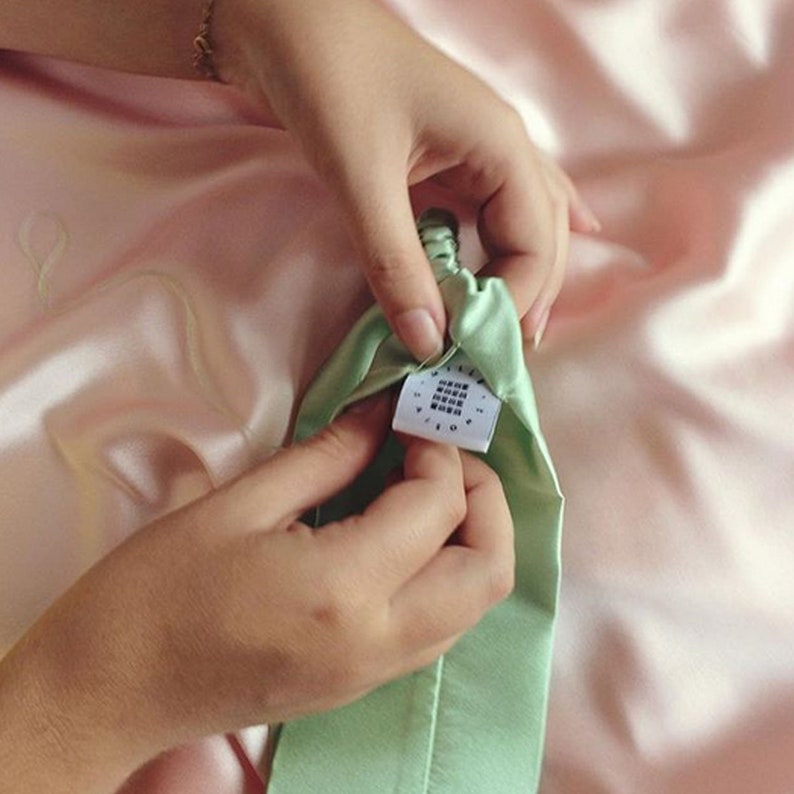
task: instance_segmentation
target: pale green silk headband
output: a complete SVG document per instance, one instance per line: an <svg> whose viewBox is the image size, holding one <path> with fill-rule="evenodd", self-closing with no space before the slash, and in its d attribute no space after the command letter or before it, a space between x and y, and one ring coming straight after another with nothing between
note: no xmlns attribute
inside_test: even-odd
<svg viewBox="0 0 794 794"><path fill-rule="evenodd" d="M277 745L269 794L531 794L538 787L548 694L553 629L558 589L562 496L539 425L533 390L524 362L522 335L511 298L501 278L478 278L458 264L455 220L444 212L430 211L419 220L419 233L437 279L448 313L451 345L443 360L464 354L503 403L491 448L483 458L500 476L515 524L517 569L515 591L433 665L376 690L358 702L330 712L300 719L282 726ZM313 383L300 408L295 439L311 435L332 420L347 404L397 383L420 367L392 333L379 308L375 305L361 318ZM391 439L377 459L348 492L321 508L318 523L325 523L360 509L382 489L384 475L399 461L399 446Z"/></svg>

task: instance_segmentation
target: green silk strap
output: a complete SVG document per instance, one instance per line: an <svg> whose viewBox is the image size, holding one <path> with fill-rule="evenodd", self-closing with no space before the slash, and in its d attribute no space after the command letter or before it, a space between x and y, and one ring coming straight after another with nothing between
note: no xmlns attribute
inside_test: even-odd
<svg viewBox="0 0 794 794"><path fill-rule="evenodd" d="M484 459L500 476L514 521L517 565L515 590L435 664L382 687L355 703L327 713L306 717L281 726L268 794L526 794L537 790L541 763L558 584L562 497L539 425L533 391L524 361L522 337L514 305L502 279L478 278L458 265L454 218L432 210L419 220L419 233L434 269L448 313L451 346L442 359L461 353L481 372L490 388L503 402L493 441ZM390 330L377 305L365 313L313 383L302 404L296 428L296 439L308 437L328 423L349 403L393 385L420 368ZM383 488L383 478L400 457L397 443L387 443L379 457L349 491L320 509L319 524L360 509Z"/></svg>

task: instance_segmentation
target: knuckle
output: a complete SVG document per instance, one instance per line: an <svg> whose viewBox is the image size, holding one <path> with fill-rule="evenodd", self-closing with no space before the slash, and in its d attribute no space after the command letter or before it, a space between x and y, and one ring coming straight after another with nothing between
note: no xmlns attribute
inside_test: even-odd
<svg viewBox="0 0 794 794"><path fill-rule="evenodd" d="M377 675L377 669L372 660L378 656L380 636L372 610L364 598L359 595L353 583L342 585L332 580L326 582L321 588L321 594L312 609L310 631L321 634L326 638L322 644L324 659L324 687L329 691L342 695L362 690L371 686Z"/></svg>
<svg viewBox="0 0 794 794"><path fill-rule="evenodd" d="M463 523L466 518L468 512L468 508L465 493L459 486L449 490L444 502L445 511L445 517L451 525L456 527Z"/></svg>
<svg viewBox="0 0 794 794"><path fill-rule="evenodd" d="M354 452L348 436L336 423L330 423L320 433L308 442L316 453L323 457L325 463L332 465L346 464L354 457Z"/></svg>
<svg viewBox="0 0 794 794"><path fill-rule="evenodd" d="M324 574L316 584L316 597L311 609L311 619L323 630L331 633L341 640L356 623L356 613L359 607L354 588L345 582L338 576L331 574Z"/></svg>
<svg viewBox="0 0 794 794"><path fill-rule="evenodd" d="M414 275L411 259L404 250L392 250L371 254L367 259L367 271L370 281L381 288L410 281Z"/></svg>

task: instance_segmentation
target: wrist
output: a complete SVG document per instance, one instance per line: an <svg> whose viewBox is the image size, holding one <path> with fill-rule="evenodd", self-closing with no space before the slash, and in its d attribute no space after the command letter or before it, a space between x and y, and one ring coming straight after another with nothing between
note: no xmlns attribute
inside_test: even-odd
<svg viewBox="0 0 794 794"><path fill-rule="evenodd" d="M268 38L269 27L267 3L258 3L247 0L215 0L212 10L212 19L207 32L212 49L212 59L217 78L222 82L234 86L252 95L259 86L258 71L266 71L270 65L266 63L273 51Z"/></svg>
<svg viewBox="0 0 794 794"><path fill-rule="evenodd" d="M117 790L132 771L147 759L134 759L115 742L107 730L108 720L92 705L86 708L76 707L75 682L65 677L59 660L51 651L38 624L0 663L0 794L38 794L43 791L53 794L79 791L83 794L104 794Z"/></svg>
<svg viewBox="0 0 794 794"><path fill-rule="evenodd" d="M210 34L214 55L215 66L221 81L246 90L258 90L272 83L290 85L297 74L314 63L314 38L332 36L339 16L353 13L362 0L336 0L330 4L327 0L215 0Z"/></svg>

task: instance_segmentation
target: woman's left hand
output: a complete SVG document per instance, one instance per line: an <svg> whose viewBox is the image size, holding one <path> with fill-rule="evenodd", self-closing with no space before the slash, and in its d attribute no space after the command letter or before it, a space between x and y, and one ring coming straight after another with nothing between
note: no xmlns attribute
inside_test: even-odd
<svg viewBox="0 0 794 794"><path fill-rule="evenodd" d="M360 251L364 272L393 329L420 360L439 351L446 322L443 304L415 231L408 187L430 178L470 200L478 209L480 237L491 258L486 272L505 278L528 336L541 332L549 311L561 287L567 258L569 228L583 232L597 231L598 223L565 174L533 145L517 112L479 79L432 47L392 14L371 0L218 0L213 26L217 64L221 77L270 107L300 143L313 165L342 202Z"/></svg>

